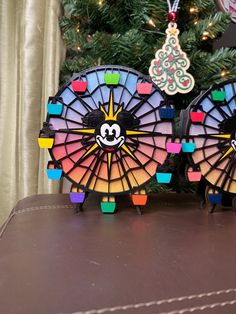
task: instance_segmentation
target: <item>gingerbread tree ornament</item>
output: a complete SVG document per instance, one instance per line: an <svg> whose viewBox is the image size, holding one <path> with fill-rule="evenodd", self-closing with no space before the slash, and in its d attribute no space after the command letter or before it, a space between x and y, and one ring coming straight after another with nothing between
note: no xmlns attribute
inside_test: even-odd
<svg viewBox="0 0 236 314"><path fill-rule="evenodd" d="M185 52L183 52L180 46L178 37L179 31L177 28L177 24L170 22L166 31L167 36L165 43L162 48L157 51L155 55L155 59L152 60L149 70L149 73L154 83L157 84L160 89L164 91L169 95L173 95L177 93L181 93L184 94L189 92L193 89L195 82L193 76L187 72L190 65L190 62Z"/></svg>

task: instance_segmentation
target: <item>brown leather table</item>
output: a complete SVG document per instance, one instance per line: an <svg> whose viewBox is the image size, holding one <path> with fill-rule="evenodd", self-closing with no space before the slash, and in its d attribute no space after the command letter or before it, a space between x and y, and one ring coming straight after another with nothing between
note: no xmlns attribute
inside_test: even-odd
<svg viewBox="0 0 236 314"><path fill-rule="evenodd" d="M149 314L166 313L170 314L199 313L236 314L236 213L230 210L219 211L210 216L206 210L199 210L196 197L188 194L161 194L151 197L143 216L138 216L126 197L118 199L118 213L114 215L101 215L99 208L99 198L95 196L89 197L85 206L85 211L76 215L67 195L42 195L29 197L18 203L9 222L3 231L0 242L0 314L35 314L84 313L89 314L104 313L127 314L140 313ZM89 311L93 309L104 309L99 311Z"/></svg>

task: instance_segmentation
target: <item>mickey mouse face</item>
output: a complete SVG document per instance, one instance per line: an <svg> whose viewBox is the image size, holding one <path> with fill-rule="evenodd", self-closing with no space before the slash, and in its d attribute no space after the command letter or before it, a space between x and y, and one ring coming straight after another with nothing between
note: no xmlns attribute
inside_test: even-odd
<svg viewBox="0 0 236 314"><path fill-rule="evenodd" d="M127 111L123 110L117 114L115 120L109 120L101 110L97 109L89 113L84 117L83 122L85 125L91 128L95 128L95 138L97 143L100 147L106 151L111 152L115 151L121 147L125 143L126 130L130 130L135 128L139 125L140 121L131 113Z"/></svg>
<svg viewBox="0 0 236 314"><path fill-rule="evenodd" d="M116 150L124 144L125 140L125 131L123 127L116 121L106 121L102 123L96 128L95 137L96 141L99 146L106 151L112 152Z"/></svg>

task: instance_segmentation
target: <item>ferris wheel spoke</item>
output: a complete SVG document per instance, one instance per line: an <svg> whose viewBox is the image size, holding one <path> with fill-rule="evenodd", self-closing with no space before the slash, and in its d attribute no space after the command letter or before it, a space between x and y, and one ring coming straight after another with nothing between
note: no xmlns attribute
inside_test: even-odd
<svg viewBox="0 0 236 314"><path fill-rule="evenodd" d="M206 130L206 134L209 128L210 129L214 131L216 134L216 132L219 133L220 131L219 127L213 127L212 125L206 124L201 125L204 126L202 127Z"/></svg>
<svg viewBox="0 0 236 314"><path fill-rule="evenodd" d="M138 182L136 178L133 173L133 170L132 172L127 162L126 158L124 158L124 156L122 152L121 153L121 161L122 159L125 166L126 164L126 168L129 170L126 170L129 175L132 176L133 180L134 181L135 181L138 186Z"/></svg>
<svg viewBox="0 0 236 314"><path fill-rule="evenodd" d="M155 148L153 148L153 151L151 157L150 155L146 153L142 150L137 147L135 148L135 152L138 152L146 158L150 160L151 161L156 162L156 159L155 161L154 157Z"/></svg>
<svg viewBox="0 0 236 314"><path fill-rule="evenodd" d="M227 148L225 147L229 145L228 141L220 141L222 142L212 144L208 144L204 143L204 147L205 149L214 148L217 146L217 147L221 147L222 149L226 148L225 149ZM197 144L195 140L196 145L195 152L197 151L201 151L202 150L202 146L197 147Z"/></svg>
<svg viewBox="0 0 236 314"><path fill-rule="evenodd" d="M225 168L223 169L221 169L221 173L219 175L217 179L214 183L217 186L222 190L225 190L225 185L226 187L227 182L229 179L229 177L234 165L235 165L235 162L231 160L228 160L228 162ZM218 168L216 167L214 168L212 168L210 172L205 175L205 176L207 180L207 176L216 169ZM220 182L222 178L223 175L223 179L221 183Z"/></svg>
<svg viewBox="0 0 236 314"><path fill-rule="evenodd" d="M105 155L105 151L104 153L103 151L101 155L99 151L98 151L96 155L96 161L94 165L93 169L91 169L91 172L87 182L87 186L90 187L93 177L96 177L96 179L94 183L94 187L95 187L98 180L98 176L97 174L96 176L96 172L98 168L98 173L99 175L101 168L103 159Z"/></svg>
<svg viewBox="0 0 236 314"><path fill-rule="evenodd" d="M53 148L54 146L54 148L57 147L65 146L65 144L73 144L80 143L83 139L82 138L80 139L74 140L60 143L56 144L54 144Z"/></svg>
<svg viewBox="0 0 236 314"><path fill-rule="evenodd" d="M128 185L130 190L132 190L133 187L128 176L127 171L125 168L124 163L122 158L122 154L120 157L119 155L118 161L120 164L123 171L124 176Z"/></svg>
<svg viewBox="0 0 236 314"><path fill-rule="evenodd" d="M90 135L95 133L95 129L91 129L87 128L89 129L83 128L85 129L79 129L71 128L73 129L68 128L64 129L60 129L56 131L62 133L78 134Z"/></svg>
<svg viewBox="0 0 236 314"><path fill-rule="evenodd" d="M203 109L203 112L207 115L205 116L209 117L219 124L220 122L221 124L221 120L217 119L215 116L208 112L205 112ZM208 126L207 123L206 125Z"/></svg>
<svg viewBox="0 0 236 314"><path fill-rule="evenodd" d="M211 164L209 169L205 174L204 172L204 176L206 179L208 175L209 177L209 174L213 172L217 167L218 166L219 166L221 162L219 162L219 158L212 166ZM208 160L204 160L205 162Z"/></svg>
<svg viewBox="0 0 236 314"><path fill-rule="evenodd" d="M125 179L128 186L128 183L124 174L124 172L122 172L121 166L119 162L117 152L115 155L114 153L114 158L117 165L118 172L119 174L119 178L121 179L121 183L123 190L125 190L124 181L123 183L124 179Z"/></svg>
<svg viewBox="0 0 236 314"><path fill-rule="evenodd" d="M229 100L224 102L224 105L227 106L227 107L230 112L232 117L234 114L235 114L233 110L232 112L230 105L232 101L236 101L236 91L234 85L235 84L231 84L232 88L234 92L234 96L232 96Z"/></svg>
<svg viewBox="0 0 236 314"><path fill-rule="evenodd" d="M71 89L71 91L75 96L80 103L82 104L85 109L89 112L93 111L93 109L87 102L86 104L86 100L85 102L82 97L73 91ZM91 97L92 99L92 95L90 95Z"/></svg>
<svg viewBox="0 0 236 314"><path fill-rule="evenodd" d="M128 71L126 76L123 88L119 99L118 103L121 103L124 93L125 90L127 90L125 87L127 83L128 79L129 75L130 77L130 72ZM132 96L131 99L131 101L134 97L134 95L130 95Z"/></svg>
<svg viewBox="0 0 236 314"><path fill-rule="evenodd" d="M221 158L221 160L223 160L230 154L235 150L231 147L229 148L228 148L226 152L225 152Z"/></svg>
<svg viewBox="0 0 236 314"><path fill-rule="evenodd" d="M65 116L67 116L68 109L69 110L70 110L79 115L83 117L84 116L81 112L77 111L74 107L71 106L78 100L76 99L74 99L71 103L67 104L64 104L66 108L66 111ZM67 120L69 119L65 118L63 119ZM62 117L61 117L62 119L64 118Z"/></svg>
<svg viewBox="0 0 236 314"><path fill-rule="evenodd" d="M216 162L212 165L208 160L217 156L218 155L220 155L219 159L219 161L221 156L222 156L220 152L218 151L217 151L213 153L208 155L209 156L205 156L205 153L202 159L195 163L196 165L200 165L205 162L208 162L210 166L211 164L212 166L212 167L216 165L218 161ZM204 153L204 150L203 151Z"/></svg>
<svg viewBox="0 0 236 314"><path fill-rule="evenodd" d="M159 115L159 111L160 107L156 107L144 113L139 116L137 114L137 118L141 119L153 113L156 114L158 112ZM159 121L156 122L161 122L163 123L162 119L161 121L160 119Z"/></svg>
<svg viewBox="0 0 236 314"><path fill-rule="evenodd" d="M93 143L95 144L83 154L83 155L73 166L66 174L68 175L77 167L86 159L93 153L98 149L99 145L97 143Z"/></svg>
<svg viewBox="0 0 236 314"><path fill-rule="evenodd" d="M159 136L163 136L163 134L159 132L152 131L148 131L134 130L126 130L126 135L129 137L133 137L131 136L138 137L148 137Z"/></svg>
<svg viewBox="0 0 236 314"><path fill-rule="evenodd" d="M130 111L132 109L129 109L130 105L134 99L139 101L139 103L142 99L139 95L135 95L137 94L135 93L132 94L125 86L123 87L126 92L129 92L127 93L131 96L130 98L127 102L125 108L125 109ZM123 98L123 95L122 96Z"/></svg>
<svg viewBox="0 0 236 314"><path fill-rule="evenodd" d="M131 113L134 114L142 107L144 103L146 103L151 96L153 96L154 92L155 94L155 89L152 93L144 97L132 108L130 110ZM128 106L127 107L128 109Z"/></svg>
<svg viewBox="0 0 236 314"><path fill-rule="evenodd" d="M68 123L68 122L71 123L79 125L81 127L85 126L84 125L83 123L78 121L79 120L72 120L67 118L61 117L61 119Z"/></svg>
<svg viewBox="0 0 236 314"><path fill-rule="evenodd" d="M211 102L214 108L215 109L221 114L224 119L228 119L229 117L229 115L219 106L216 107L214 103L209 96L205 97Z"/></svg>
<svg viewBox="0 0 236 314"><path fill-rule="evenodd" d="M225 186L226 186L227 182L231 176L232 171L234 171L236 164L235 159L230 159L232 160L229 160L227 165L225 169L222 171L225 173L225 177L221 185L221 189L224 190Z"/></svg>
<svg viewBox="0 0 236 314"><path fill-rule="evenodd" d="M99 89L102 102L103 103L105 103L102 90L102 85L99 78L98 74L96 71L96 76L98 83L98 89Z"/></svg>
<svg viewBox="0 0 236 314"><path fill-rule="evenodd" d="M80 179L79 183L77 184L82 185L83 181L89 172L91 172L91 170L96 164L97 160L97 156L95 153L94 155L89 168L86 168L87 170Z"/></svg>
<svg viewBox="0 0 236 314"><path fill-rule="evenodd" d="M222 153L219 157L212 165L209 161L209 159L210 159L220 154L220 152L217 152L211 155L207 156L208 157L204 159L199 163L196 164L201 164L203 162L209 162L210 166L210 169L205 173L204 174L205 178L206 177L213 171L224 161L226 156L225 155L226 154L228 150L227 151L223 153L223 156L222 155ZM225 157L223 158L221 157Z"/></svg>
<svg viewBox="0 0 236 314"><path fill-rule="evenodd" d="M111 176L111 172L112 162L113 154L111 153L107 153L107 166L108 178L112 177Z"/></svg>
<svg viewBox="0 0 236 314"><path fill-rule="evenodd" d="M137 142L140 144L147 146L151 148L156 148L154 149L158 148L158 149L163 151L166 152L166 148L164 147L159 146L155 144L155 141L154 144L151 144L147 142L143 142L143 141L139 139L138 141L132 138L128 138L132 141L134 141L134 143ZM166 138L168 136L163 135L161 136Z"/></svg>
<svg viewBox="0 0 236 314"><path fill-rule="evenodd" d="M227 139L227 141L231 138L231 134L211 134L201 133L203 134L198 134L190 136L189 137L201 138L212 139L221 139L226 141Z"/></svg>
<svg viewBox="0 0 236 314"><path fill-rule="evenodd" d="M67 153L65 156L58 159L56 159L60 162L66 159L67 158L69 158L78 153L82 151L86 150L86 147L91 146L95 143L94 142L90 143L92 142L88 143L79 148L74 151L70 153ZM63 144L67 146L68 143L65 143L67 144Z"/></svg>
<svg viewBox="0 0 236 314"><path fill-rule="evenodd" d="M213 120L218 124L220 124L223 119L221 120L217 119L212 113L213 110L216 110L216 108L213 104L213 106L209 111L203 110L205 109L201 106L203 105L198 105L200 106L194 106L195 111L196 109L200 109L200 111L204 112L206 116L205 119L205 124L203 125L211 127L210 126L212 125L207 124L206 121L207 117L209 117Z"/></svg>
<svg viewBox="0 0 236 314"><path fill-rule="evenodd" d="M148 175L148 176L152 177L152 176L146 169L144 164L140 162L141 161L137 158L136 157L135 161L138 167L142 168ZM156 162L153 158L141 151L137 149L135 150L140 152L139 153L146 157L147 158L149 159L147 160L151 160L155 162ZM126 165L128 165L126 159L124 158ZM122 151L121 154L123 154Z"/></svg>
<svg viewBox="0 0 236 314"><path fill-rule="evenodd" d="M156 122L155 121L149 122L145 124L143 124L139 126L137 126L137 129L143 128L147 127L152 126L155 128L157 125L162 124L164 123L162 122L164 121L160 120Z"/></svg>
<svg viewBox="0 0 236 314"><path fill-rule="evenodd" d="M144 167L141 161L135 156L134 152L133 151L132 153L129 147L129 143L128 142L125 146L125 148L123 144L122 147L121 153L122 155L123 151L127 153L128 155L128 156L132 157L132 158L136 163L139 167L144 168ZM135 147L135 151L139 151L140 153L148 158L150 158L150 156L141 151L136 148Z"/></svg>

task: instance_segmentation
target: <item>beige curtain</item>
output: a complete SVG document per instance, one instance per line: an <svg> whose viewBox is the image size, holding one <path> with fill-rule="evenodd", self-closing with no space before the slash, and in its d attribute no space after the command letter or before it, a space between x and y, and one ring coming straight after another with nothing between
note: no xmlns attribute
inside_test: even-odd
<svg viewBox="0 0 236 314"><path fill-rule="evenodd" d="M0 0L0 41L1 45L0 54L0 145L1 149L0 160L0 224L5 220L10 211L18 200L33 194L59 192L58 184L49 181L46 176L45 169L49 157L47 151L40 151L37 144L37 138L45 116L45 105L48 97L55 94L58 89L59 72L64 53L58 21L61 9L60 0Z"/></svg>

